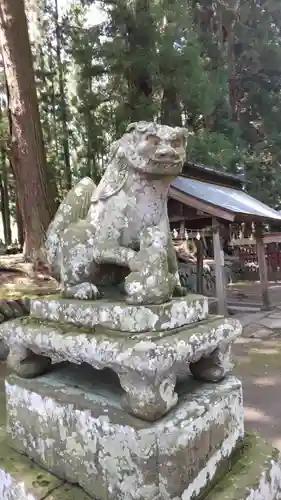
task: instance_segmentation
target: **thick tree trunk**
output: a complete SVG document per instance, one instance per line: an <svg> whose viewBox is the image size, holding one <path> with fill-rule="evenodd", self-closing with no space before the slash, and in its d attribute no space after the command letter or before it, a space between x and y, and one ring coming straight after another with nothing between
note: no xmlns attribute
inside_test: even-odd
<svg viewBox="0 0 281 500"><path fill-rule="evenodd" d="M18 241L21 248L25 247L24 246L25 236L24 234L23 221L18 201L18 197L16 197L16 219L17 225Z"/></svg>
<svg viewBox="0 0 281 500"><path fill-rule="evenodd" d="M36 93L33 65L23 0L0 0L0 40L5 72L9 94L9 107L12 131L11 152L11 160L15 179L20 211L22 215L25 238L25 253L27 258L35 262L44 259L44 240L45 232L53 215L52 200L48 192L48 186L46 172L46 161Z"/></svg>
<svg viewBox="0 0 281 500"><path fill-rule="evenodd" d="M10 216L9 201L8 178L7 172L6 155L4 149L1 152L1 167L2 173L0 179L1 204L1 209L3 225L5 245L9 245L12 243L11 226Z"/></svg>

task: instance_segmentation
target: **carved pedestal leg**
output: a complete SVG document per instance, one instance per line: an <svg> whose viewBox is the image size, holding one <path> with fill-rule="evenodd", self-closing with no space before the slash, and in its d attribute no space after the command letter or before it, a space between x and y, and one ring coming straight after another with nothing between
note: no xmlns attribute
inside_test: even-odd
<svg viewBox="0 0 281 500"><path fill-rule="evenodd" d="M224 346L220 346L213 351L208 357L201 358L198 362L190 364L190 370L194 378L198 380L213 382L217 382L223 379L231 370L233 366L230 360L231 344Z"/></svg>
<svg viewBox="0 0 281 500"><path fill-rule="evenodd" d="M18 375L23 378L31 378L42 374L46 372L51 364L51 359L47 357L40 355L35 354L30 350L22 346L15 345L10 347L10 352L7 361L9 368Z"/></svg>
<svg viewBox="0 0 281 500"><path fill-rule="evenodd" d="M144 420L150 421L154 421L164 415L173 407L177 404L178 396L174 391L176 379L173 375L161 380L156 385L155 381L151 381L147 378L143 378L135 373L124 374L119 375L120 382L125 392L122 401L123 408L130 413Z"/></svg>

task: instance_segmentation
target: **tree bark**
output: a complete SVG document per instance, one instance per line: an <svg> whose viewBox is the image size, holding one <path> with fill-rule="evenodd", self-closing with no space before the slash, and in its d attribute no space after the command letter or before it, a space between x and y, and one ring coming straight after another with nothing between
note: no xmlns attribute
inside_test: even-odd
<svg viewBox="0 0 281 500"><path fill-rule="evenodd" d="M63 69L63 65L61 55L61 29L59 23L58 4L58 0L55 0L55 8L56 40L56 50L58 70L59 83L60 103L60 108L62 127L63 136L62 141L64 161L65 173L66 190L70 190L72 186L72 177L70 161L69 141L69 137L67 119L67 105L65 91L65 82Z"/></svg>
<svg viewBox="0 0 281 500"><path fill-rule="evenodd" d="M3 225L5 245L11 245L12 241L11 226L9 202L8 177L7 174L6 153L2 148L1 155L1 165L2 173L0 179L1 204L1 209Z"/></svg>
<svg viewBox="0 0 281 500"><path fill-rule="evenodd" d="M179 99L177 93L177 89L172 84L169 86L165 86L163 93L162 101L161 106L161 123L166 124L172 126L182 126L182 117Z"/></svg>
<svg viewBox="0 0 281 500"><path fill-rule="evenodd" d="M0 0L0 41L7 84L9 95L8 95L12 134L10 155L15 179L20 211L22 216L25 239L25 254L26 258L36 263L44 260L44 240L45 232L54 214L54 206L53 201L49 195L49 187L47 181L46 160L38 107L33 66L26 18L23 0Z"/></svg>
<svg viewBox="0 0 281 500"><path fill-rule="evenodd" d="M18 197L16 195L16 220L17 224L18 242L19 243L21 250L24 246L25 236L24 234L23 221L18 201Z"/></svg>

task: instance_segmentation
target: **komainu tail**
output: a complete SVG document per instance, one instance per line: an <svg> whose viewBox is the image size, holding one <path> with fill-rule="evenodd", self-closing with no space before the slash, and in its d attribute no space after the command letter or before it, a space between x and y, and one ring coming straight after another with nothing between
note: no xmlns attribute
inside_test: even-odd
<svg viewBox="0 0 281 500"><path fill-rule="evenodd" d="M84 178L70 190L60 205L52 222L51 222L47 231L45 245L47 253L47 259L53 276L58 279L60 274L60 257L59 253L60 241L60 236L67 227L72 223L85 219L89 210L91 202L91 198L96 187L94 183L89 177Z"/></svg>

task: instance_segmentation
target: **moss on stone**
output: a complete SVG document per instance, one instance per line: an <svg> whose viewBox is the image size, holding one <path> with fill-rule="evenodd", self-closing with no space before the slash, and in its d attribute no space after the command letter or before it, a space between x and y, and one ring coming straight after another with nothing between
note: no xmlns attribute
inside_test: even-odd
<svg viewBox="0 0 281 500"><path fill-rule="evenodd" d="M210 492L208 496L204 496L205 500L226 500L242 500L246 499L249 493L249 489L254 489L258 487L262 473L264 472L269 473L272 460L277 462L280 456L279 451L274 448L255 435L246 434L243 446L234 454L229 462L228 472L222 477Z"/></svg>
<svg viewBox="0 0 281 500"><path fill-rule="evenodd" d="M12 478L12 484L8 484L6 493L10 494L17 491L17 485L24 485L26 497L21 496L21 499L27 500L32 497L36 500L92 500L82 489L64 482L54 476L38 466L27 457L16 452L9 446L6 438L2 437L0 432L1 453L0 451L0 471Z"/></svg>
<svg viewBox="0 0 281 500"><path fill-rule="evenodd" d="M6 439L2 439L0 451L0 470L12 478L13 483L10 487L16 490L17 484L23 483L25 488L26 495L30 494L37 500L42 500L46 498L49 493L62 484L62 481L58 479L54 476L40 468L33 462L26 457L16 452L10 448Z"/></svg>
<svg viewBox="0 0 281 500"><path fill-rule="evenodd" d="M64 485L58 488L51 493L46 499L47 500L91 500L91 499L82 489L68 484L64 484Z"/></svg>

